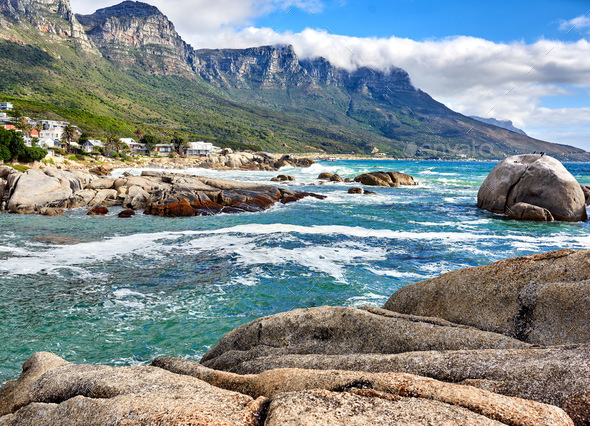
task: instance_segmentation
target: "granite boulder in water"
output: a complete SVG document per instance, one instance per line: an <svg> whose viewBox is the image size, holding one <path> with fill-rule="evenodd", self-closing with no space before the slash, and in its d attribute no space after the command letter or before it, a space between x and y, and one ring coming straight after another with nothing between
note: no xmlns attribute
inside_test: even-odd
<svg viewBox="0 0 590 426"><path fill-rule="evenodd" d="M508 157L494 168L483 183L478 194L478 207L495 213L504 214L513 219L540 221L584 221L588 219L585 207L585 195L580 185L567 169L557 160L549 156L543 155L532 154Z"/></svg>

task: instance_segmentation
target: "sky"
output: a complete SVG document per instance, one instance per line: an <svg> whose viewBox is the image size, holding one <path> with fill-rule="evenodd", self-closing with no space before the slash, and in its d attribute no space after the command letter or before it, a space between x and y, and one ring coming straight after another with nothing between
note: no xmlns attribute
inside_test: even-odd
<svg viewBox="0 0 590 426"><path fill-rule="evenodd" d="M557 0L475 2L464 0L433 1L419 0L147 0L170 18L181 36L195 48L241 48L273 44L292 44L300 57L325 57L335 65L350 69L365 66L385 70L395 66L408 71L414 85L459 113L511 121L532 136L543 140L577 146L590 151L590 3L586 0ZM92 13L98 8L110 6L121 2L108 0L70 0L75 13Z"/></svg>

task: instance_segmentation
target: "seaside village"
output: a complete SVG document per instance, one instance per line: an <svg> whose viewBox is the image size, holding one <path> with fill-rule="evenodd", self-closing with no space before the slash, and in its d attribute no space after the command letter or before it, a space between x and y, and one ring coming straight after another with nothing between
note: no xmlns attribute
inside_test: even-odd
<svg viewBox="0 0 590 426"><path fill-rule="evenodd" d="M113 138L106 141L86 138L84 134L76 126L64 121L37 119L11 114L15 107L9 102L0 102L0 127L22 133L25 144L29 147L38 147L46 149L50 157L63 155L64 151L91 154L104 154L108 151L134 156L172 156L176 154L186 157L196 156L205 157L211 154L223 152L221 148L215 146L211 143L203 141L185 142L181 144L167 143L158 143L151 146L147 143L143 143L132 138Z"/></svg>

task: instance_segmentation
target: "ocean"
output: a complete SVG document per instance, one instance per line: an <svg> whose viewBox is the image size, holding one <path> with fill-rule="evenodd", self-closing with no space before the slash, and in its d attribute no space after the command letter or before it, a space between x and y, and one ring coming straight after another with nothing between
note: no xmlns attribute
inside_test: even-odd
<svg viewBox="0 0 590 426"><path fill-rule="evenodd" d="M89 217L82 208L60 217L0 214L0 383L18 377L23 362L36 351L50 351L74 363L96 363L120 366L144 364L159 356L182 357L197 360L231 329L263 316L294 309L327 305L354 306L383 304L393 292L405 285L460 268L487 264L501 259L568 248L590 248L590 223L537 223L512 221L477 208L477 190L496 163L486 162L439 162L345 160L319 163L307 169L284 168L279 173L293 175L297 181L288 183L291 189L325 194L326 200L311 198L287 205L278 204L266 212L186 218L166 218L138 215L130 219L118 219L116 207L108 217ZM410 174L420 183L417 187L371 188L378 195L353 195L346 192L354 183L320 183L316 178L320 172L338 173L345 178L376 170L398 171ZM213 177L267 183L277 172L216 171L195 169L180 172ZM564 164L582 184L590 184L590 164Z"/></svg>

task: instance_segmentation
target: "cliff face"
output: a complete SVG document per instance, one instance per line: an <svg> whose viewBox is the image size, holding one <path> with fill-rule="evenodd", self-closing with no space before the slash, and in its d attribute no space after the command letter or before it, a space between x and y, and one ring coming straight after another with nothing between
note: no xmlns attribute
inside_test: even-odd
<svg viewBox="0 0 590 426"><path fill-rule="evenodd" d="M185 74L190 71L188 59L192 52L192 48L183 41L176 31L171 21L155 7L141 2L126 1L118 5L98 10L93 15L76 15L78 19L95 46L97 46L105 58L118 62L126 68L134 64L138 64L153 74Z"/></svg>
<svg viewBox="0 0 590 426"><path fill-rule="evenodd" d="M362 92L370 89L383 91L388 89L395 90L415 91L408 74L400 68L392 68L388 73L362 68L351 72L332 66L324 57L311 60L299 60L292 46L263 46L258 48L240 49L196 50L191 57L193 68L201 77L212 84L224 87L243 88L247 86L265 88L285 88L289 86L316 85L320 84L339 87L355 92Z"/></svg>
<svg viewBox="0 0 590 426"><path fill-rule="evenodd" d="M78 21L72 10L69 0L0 0L0 13L14 23L19 24L26 22L31 24L40 31L49 34L67 38L79 44L85 49L89 51L93 51L93 46L89 41L83 28ZM10 21L4 24L10 25Z"/></svg>

